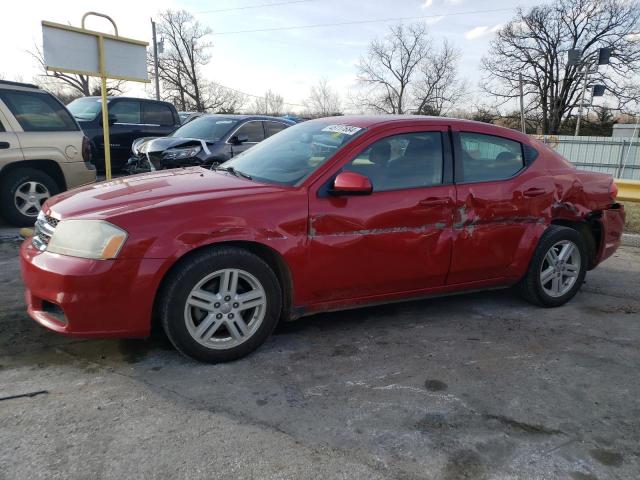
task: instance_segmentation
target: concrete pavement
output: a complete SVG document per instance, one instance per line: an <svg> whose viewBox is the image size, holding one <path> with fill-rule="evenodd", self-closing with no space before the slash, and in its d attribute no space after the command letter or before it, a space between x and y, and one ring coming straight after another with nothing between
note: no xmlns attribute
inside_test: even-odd
<svg viewBox="0 0 640 480"><path fill-rule="evenodd" d="M640 477L640 385L638 378L640 327L640 249L625 248L587 276L587 283L571 303L559 309L540 309L523 302L506 290L413 302L314 316L284 326L254 355L233 363L213 366L195 363L178 355L162 336L149 340L71 340L46 331L25 316L16 257L17 244L0 244L0 397L47 390L45 394L0 401L0 479L59 478L280 478L523 479L537 478L602 479L636 478Z"/></svg>

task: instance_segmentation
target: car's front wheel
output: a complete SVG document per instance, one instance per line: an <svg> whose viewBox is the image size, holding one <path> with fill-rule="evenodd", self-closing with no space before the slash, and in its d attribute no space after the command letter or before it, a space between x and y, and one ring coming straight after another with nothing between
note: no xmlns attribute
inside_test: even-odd
<svg viewBox="0 0 640 480"><path fill-rule="evenodd" d="M556 307L562 305L574 297L584 281L588 262L586 256L586 249L580 233L572 228L555 225L551 225L541 238L530 263L527 273L518 286L523 298L535 304L547 307Z"/></svg>
<svg viewBox="0 0 640 480"><path fill-rule="evenodd" d="M260 346L270 335L277 323L281 308L281 292L277 277L267 263L253 253L233 247L218 247L196 253L182 262L171 272L159 294L159 312L163 327L173 345L184 354L198 360L211 363L235 360L248 354Z"/></svg>

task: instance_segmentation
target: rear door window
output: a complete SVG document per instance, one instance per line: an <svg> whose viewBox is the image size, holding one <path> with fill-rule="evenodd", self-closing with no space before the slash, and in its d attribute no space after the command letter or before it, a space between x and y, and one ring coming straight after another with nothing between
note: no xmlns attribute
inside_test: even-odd
<svg viewBox="0 0 640 480"><path fill-rule="evenodd" d="M116 123L125 124L141 124L141 106L140 102L123 100L108 105L108 114L116 117Z"/></svg>
<svg viewBox="0 0 640 480"><path fill-rule="evenodd" d="M524 160L522 144L516 141L492 135L468 132L461 132L460 136L462 160L462 180L468 182L502 180L513 176L524 167Z"/></svg>
<svg viewBox="0 0 640 480"><path fill-rule="evenodd" d="M252 143L256 143L260 142L265 139L264 133L263 126L261 121L250 121L243 125L236 131L235 135L239 137L245 136L249 137L248 138L247 142Z"/></svg>
<svg viewBox="0 0 640 480"><path fill-rule="evenodd" d="M265 139L287 128L289 126L283 123L271 121L266 121L264 122L265 132Z"/></svg>
<svg viewBox="0 0 640 480"><path fill-rule="evenodd" d="M164 126L170 126L175 124L172 111L170 107L164 104L154 103L143 103L143 123L148 124Z"/></svg>
<svg viewBox="0 0 640 480"><path fill-rule="evenodd" d="M32 92L13 90L4 90L0 92L0 96L25 132L78 131L78 126L64 106L49 94L44 92Z"/></svg>

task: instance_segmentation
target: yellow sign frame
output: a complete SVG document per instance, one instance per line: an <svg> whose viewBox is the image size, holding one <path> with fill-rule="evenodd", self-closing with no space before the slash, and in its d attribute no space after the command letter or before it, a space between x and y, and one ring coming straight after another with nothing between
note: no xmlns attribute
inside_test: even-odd
<svg viewBox="0 0 640 480"><path fill-rule="evenodd" d="M109 39L140 46L148 47L149 43L142 41L119 36L117 26L114 20L107 15L96 12L88 12L83 15L80 28L62 24L46 21L42 21L42 26L52 28L73 32L81 33L97 37L98 43L98 73L95 72L56 67L44 66L47 70L88 76L99 77L101 81L101 92L102 118L105 164L105 174L107 181L112 178L111 166L109 122L106 80L111 79L148 83L151 80L124 76L112 75L108 75L105 68L104 39ZM114 27L115 35L103 32L91 30L84 28L85 21L88 16L96 16L104 18L110 21Z"/></svg>

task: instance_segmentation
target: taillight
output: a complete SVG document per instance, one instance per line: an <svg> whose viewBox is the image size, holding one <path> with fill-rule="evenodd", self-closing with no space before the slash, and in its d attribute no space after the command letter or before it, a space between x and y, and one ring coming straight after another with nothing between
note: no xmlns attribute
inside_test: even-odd
<svg viewBox="0 0 640 480"><path fill-rule="evenodd" d="M616 181L612 181L610 185L610 194L611 198L615 203L616 198L618 194L618 188L615 182Z"/></svg>
<svg viewBox="0 0 640 480"><path fill-rule="evenodd" d="M89 141L88 137L84 136L82 142L82 155L84 162L89 163L91 162L92 158L92 154L90 141Z"/></svg>

